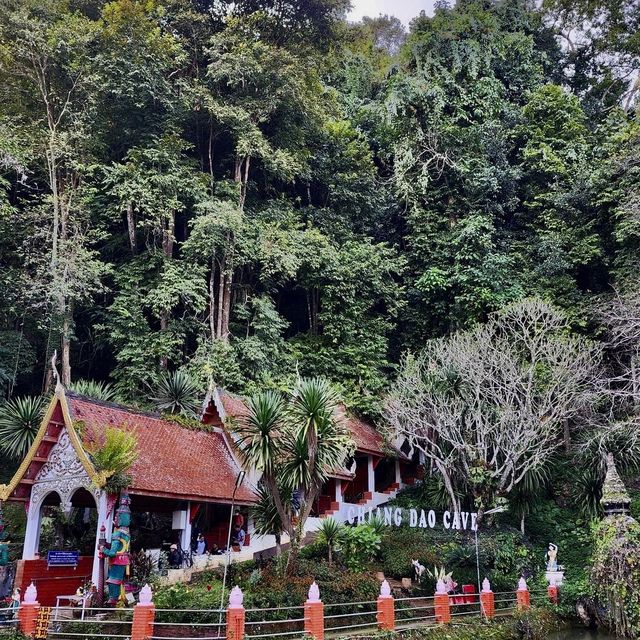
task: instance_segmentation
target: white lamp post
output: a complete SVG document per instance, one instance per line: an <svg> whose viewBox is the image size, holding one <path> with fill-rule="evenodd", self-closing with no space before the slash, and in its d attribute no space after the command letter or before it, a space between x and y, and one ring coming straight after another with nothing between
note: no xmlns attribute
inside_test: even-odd
<svg viewBox="0 0 640 640"><path fill-rule="evenodd" d="M233 492L230 513L228 534L226 556L227 554L223 575L223 581L221 597L220 614L220 625L222 618L222 611L224 606L224 602L226 579L229 563L230 565L230 545L232 530L233 515L235 502L236 493L242 482L246 474L245 470L241 470L238 474ZM218 632L220 632L220 627L219 625Z"/></svg>
<svg viewBox="0 0 640 640"><path fill-rule="evenodd" d="M480 594L482 588L481 584L480 575L479 551L478 536L479 522L478 524L477 522L475 530L475 545L476 555L477 577L478 594ZM507 507L501 506L484 512L484 515L490 515L500 513L507 511Z"/></svg>

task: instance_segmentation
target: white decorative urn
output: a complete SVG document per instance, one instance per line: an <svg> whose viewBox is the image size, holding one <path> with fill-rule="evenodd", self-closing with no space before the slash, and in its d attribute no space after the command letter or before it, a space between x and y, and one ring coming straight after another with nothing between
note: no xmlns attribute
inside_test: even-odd
<svg viewBox="0 0 640 640"><path fill-rule="evenodd" d="M243 606L243 602L244 596L242 590L238 586L234 586L230 593L229 602L229 608L238 608Z"/></svg>
<svg viewBox="0 0 640 640"><path fill-rule="evenodd" d="M308 602L320 602L320 595L319 588L315 580L310 586L308 593Z"/></svg>
<svg viewBox="0 0 640 640"><path fill-rule="evenodd" d="M32 581L31 584L26 588L23 603L28 604L32 604L37 602L37 590L35 585Z"/></svg>
<svg viewBox="0 0 640 640"><path fill-rule="evenodd" d="M145 584L140 591L139 596L139 605L152 605L152 590L149 584Z"/></svg>

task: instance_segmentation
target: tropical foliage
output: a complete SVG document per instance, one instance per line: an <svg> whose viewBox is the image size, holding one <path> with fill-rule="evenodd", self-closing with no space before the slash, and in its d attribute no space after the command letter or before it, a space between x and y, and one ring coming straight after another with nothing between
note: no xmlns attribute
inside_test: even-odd
<svg viewBox="0 0 640 640"><path fill-rule="evenodd" d="M261 473L261 481L275 508L265 523L272 533L286 532L290 538L292 552L291 557L295 559L305 523L324 484L332 470L340 467L351 450L351 439L338 413L338 398L334 390L325 379L301 379L287 399L275 391L260 392L248 400L248 413L237 420L238 445L246 466Z"/></svg>
<svg viewBox="0 0 640 640"><path fill-rule="evenodd" d="M10 400L0 406L0 448L6 456L18 460L25 456L32 443L41 423L47 403L43 397L23 397Z"/></svg>
<svg viewBox="0 0 640 640"><path fill-rule="evenodd" d="M103 435L96 438L92 438L86 446L89 452L98 475L96 482L97 486L104 486L109 492L114 493L118 490L129 485L132 479L127 473L138 458L138 446L135 434L124 425L120 427L107 427Z"/></svg>

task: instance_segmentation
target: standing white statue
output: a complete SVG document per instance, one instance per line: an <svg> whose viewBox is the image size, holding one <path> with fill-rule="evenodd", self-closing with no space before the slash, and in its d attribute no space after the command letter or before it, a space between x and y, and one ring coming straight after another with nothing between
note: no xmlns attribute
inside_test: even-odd
<svg viewBox="0 0 640 640"><path fill-rule="evenodd" d="M557 558L558 546L550 542L547 554L547 571L552 572L558 571L558 565Z"/></svg>

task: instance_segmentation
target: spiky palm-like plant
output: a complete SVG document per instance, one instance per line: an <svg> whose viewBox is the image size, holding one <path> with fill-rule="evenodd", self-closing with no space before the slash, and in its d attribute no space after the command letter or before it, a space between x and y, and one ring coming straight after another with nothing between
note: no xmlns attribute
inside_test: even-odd
<svg viewBox="0 0 640 640"><path fill-rule="evenodd" d="M118 394L114 387L109 383L100 381L80 379L70 385L69 389L74 392L94 399L106 402L118 402Z"/></svg>
<svg viewBox="0 0 640 640"><path fill-rule="evenodd" d="M276 555L281 556L281 537L285 528L271 493L263 483L260 483L257 488L257 501L252 508L252 514L256 534L260 536L269 535L274 535L276 543ZM290 500L291 492L287 492L281 487L281 495L290 497L285 503L286 508L290 508Z"/></svg>
<svg viewBox="0 0 640 640"><path fill-rule="evenodd" d="M39 428L47 403L46 399L40 396L28 396L9 400L0 406L0 449L11 458L19 459L25 456L29 449Z"/></svg>
<svg viewBox="0 0 640 640"><path fill-rule="evenodd" d="M289 566L293 566L302 535L304 524L330 470L340 465L350 450L352 442L337 413L337 396L328 382L320 379L300 380L287 404L281 394L271 391L257 394L248 400L248 414L238 419L239 444L246 466L255 468L262 473L262 481L272 497L285 531L289 534L291 542L291 552L289 556ZM300 498L299 504L292 505L291 494L294 490Z"/></svg>
<svg viewBox="0 0 640 640"><path fill-rule="evenodd" d="M333 559L333 551L337 548L345 541L346 535L345 526L341 523L332 518L328 518L323 520L318 530L316 540L321 544L327 546L328 550L328 559L329 565L332 565Z"/></svg>
<svg viewBox="0 0 640 640"><path fill-rule="evenodd" d="M525 519L532 509L540 500L543 493L550 481L550 473L548 467L539 467L530 470L525 474L521 482L514 487L508 498L509 506L512 512L520 518L520 528L523 535L525 534Z"/></svg>
<svg viewBox="0 0 640 640"><path fill-rule="evenodd" d="M181 414L187 417L196 418L199 408L199 390L196 384L189 375L181 371L176 371L161 376L150 398L156 409L162 412L167 412L173 414Z"/></svg>

